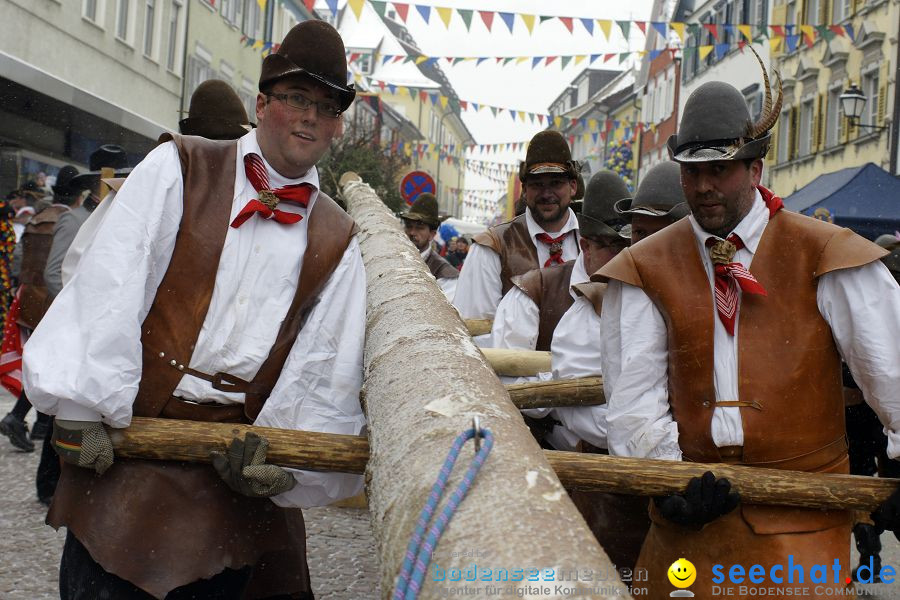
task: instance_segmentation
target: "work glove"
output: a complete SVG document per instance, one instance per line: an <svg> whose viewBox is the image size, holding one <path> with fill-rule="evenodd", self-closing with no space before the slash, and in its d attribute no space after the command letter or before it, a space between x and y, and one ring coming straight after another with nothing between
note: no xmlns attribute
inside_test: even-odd
<svg viewBox="0 0 900 600"><path fill-rule="evenodd" d="M875 527L882 531L891 531L898 540L900 540L900 487L896 491L871 514Z"/></svg>
<svg viewBox="0 0 900 600"><path fill-rule="evenodd" d="M100 422L90 421L76 421L55 419L51 441L54 449L63 461L80 467L93 469L97 474L102 474L113 464L114 456L112 443L106 430Z"/></svg>
<svg viewBox="0 0 900 600"><path fill-rule="evenodd" d="M234 491L249 497L269 497L291 490L296 482L293 476L286 470L276 465L265 464L265 459L269 444L266 438L253 433L247 433L243 441L237 438L233 439L226 453L214 451L210 453L213 466L221 477Z"/></svg>
<svg viewBox="0 0 900 600"><path fill-rule="evenodd" d="M717 479L712 472L706 471L701 478L695 477L690 480L684 493L680 493L667 496L655 497L654 501L660 513L668 520L680 525L688 527L700 527L735 509L741 499L737 492L731 492L731 483L725 478Z"/></svg>

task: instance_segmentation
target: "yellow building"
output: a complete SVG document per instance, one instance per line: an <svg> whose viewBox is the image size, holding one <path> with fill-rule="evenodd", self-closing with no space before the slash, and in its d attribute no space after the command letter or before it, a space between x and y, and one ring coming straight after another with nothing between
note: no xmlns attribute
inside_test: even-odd
<svg viewBox="0 0 900 600"><path fill-rule="evenodd" d="M784 81L784 102L777 127L773 132L774 142L767 158L771 186L779 195L787 196L822 174L871 162L887 170L891 167L890 127L895 113L895 93L898 52L897 42L900 25L900 4L895 0L776 0L772 14L772 23L800 24L786 31L800 37L776 42L777 48L773 53L773 65L781 74ZM839 97L852 84L857 85L868 99L858 126L850 126L841 109ZM823 25L850 25L855 35L838 35ZM815 32L815 42L809 48L803 37Z"/></svg>

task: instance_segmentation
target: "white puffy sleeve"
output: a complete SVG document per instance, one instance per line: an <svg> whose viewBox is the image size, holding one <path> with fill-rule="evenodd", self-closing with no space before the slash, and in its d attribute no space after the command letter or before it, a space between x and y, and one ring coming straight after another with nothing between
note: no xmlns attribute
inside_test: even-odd
<svg viewBox="0 0 900 600"><path fill-rule="evenodd" d="M278 380L254 424L267 427L355 435L359 435L367 423L358 398L362 383L366 304L366 278L358 242L355 237L348 246L338 266L332 274L297 337ZM277 505L289 507L305 507L325 505L357 494L363 489L362 475L291 470L298 483L292 490L271 498Z"/></svg>
<svg viewBox="0 0 900 600"><path fill-rule="evenodd" d="M174 143L170 142L155 148L129 175L91 245L86 250L71 280L60 292L25 346L23 358L23 383L29 399L40 411L64 419L102 421L116 428L130 425L133 403L141 376L142 357L140 328L170 261L183 211L181 166Z"/></svg>

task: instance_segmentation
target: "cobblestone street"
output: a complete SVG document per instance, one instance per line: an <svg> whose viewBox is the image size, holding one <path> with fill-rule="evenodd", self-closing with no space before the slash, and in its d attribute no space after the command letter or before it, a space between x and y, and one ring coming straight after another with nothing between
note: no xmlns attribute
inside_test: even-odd
<svg viewBox="0 0 900 600"><path fill-rule="evenodd" d="M36 452L26 454L15 450L4 436L0 436L0 600L49 600L59 597L57 582L59 557L65 537L65 530L55 531L44 523L46 508L37 501L34 483L34 476L40 453L39 443ZM324 507L304 511L307 529L309 554L308 558L313 587L317 600L373 600L379 597L377 565L367 511L359 509ZM12 408L13 399L4 391L0 397L0 417ZM33 410L29 415L29 423L34 417Z"/></svg>

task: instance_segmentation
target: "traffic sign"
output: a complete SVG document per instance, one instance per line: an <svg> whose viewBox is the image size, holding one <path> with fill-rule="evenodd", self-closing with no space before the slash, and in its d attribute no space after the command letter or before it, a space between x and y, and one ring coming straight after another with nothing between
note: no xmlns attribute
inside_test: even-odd
<svg viewBox="0 0 900 600"><path fill-rule="evenodd" d="M427 172L421 171L412 171L402 178L400 185L400 194L407 204L412 205L417 197L421 194L427 192L432 194L436 194L436 185L434 180Z"/></svg>

